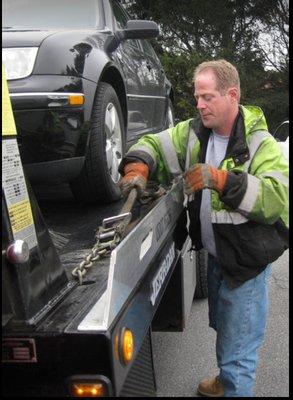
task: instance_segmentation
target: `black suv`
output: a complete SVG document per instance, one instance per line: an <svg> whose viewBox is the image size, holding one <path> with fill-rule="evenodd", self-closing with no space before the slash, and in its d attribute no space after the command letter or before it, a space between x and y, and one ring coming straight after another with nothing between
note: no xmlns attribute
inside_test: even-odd
<svg viewBox="0 0 293 400"><path fill-rule="evenodd" d="M3 18L2 60L5 67L17 129L21 157L28 177L33 184L52 184L69 181L73 193L77 200L85 202L107 202L116 200L121 196L117 184L119 179L118 166L124 153L142 134L158 132L173 125L172 88L148 39L156 37L159 33L158 25L151 21L131 20L122 5L116 0L52 0L48 1L30 0L2 0Z"/></svg>

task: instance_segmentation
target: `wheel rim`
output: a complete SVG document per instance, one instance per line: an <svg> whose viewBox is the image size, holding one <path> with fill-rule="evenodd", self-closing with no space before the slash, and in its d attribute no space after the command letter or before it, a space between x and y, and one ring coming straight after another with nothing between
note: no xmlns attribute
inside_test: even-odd
<svg viewBox="0 0 293 400"><path fill-rule="evenodd" d="M113 103L109 103L106 108L105 119L106 146L105 150L106 152L107 167L110 175L113 181L117 183L120 177L118 170L119 164L122 158L122 134L120 122L119 118L118 113Z"/></svg>

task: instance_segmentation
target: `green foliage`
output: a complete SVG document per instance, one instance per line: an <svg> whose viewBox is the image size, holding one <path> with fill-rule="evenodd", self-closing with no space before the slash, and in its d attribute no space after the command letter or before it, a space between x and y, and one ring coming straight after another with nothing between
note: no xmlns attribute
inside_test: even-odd
<svg viewBox="0 0 293 400"><path fill-rule="evenodd" d="M195 104L193 96L193 90L192 79L194 70L194 66L204 60L198 58L197 54L184 54L180 55L165 53L161 55L161 61L168 77L172 83L175 94L174 106L176 119L183 120L192 117L195 113Z"/></svg>
<svg viewBox="0 0 293 400"><path fill-rule="evenodd" d="M129 11L138 18L155 20L159 25L161 32L159 39L153 42L154 47L171 82L175 93L175 100L174 105L176 118L182 120L195 115L196 111L194 104L192 82L193 72L197 65L203 61L221 58L225 58L238 68L241 82L241 104L259 105L264 111L270 130L274 129L278 123L289 117L288 96L288 53L281 51L278 65L274 64L275 70L268 71L265 67L271 55L266 53L259 39L261 33L274 32L275 37L286 37L288 13L286 0L220 0L211 0L207 1L197 0L138 0L130 2ZM285 40L285 51L287 45Z"/></svg>

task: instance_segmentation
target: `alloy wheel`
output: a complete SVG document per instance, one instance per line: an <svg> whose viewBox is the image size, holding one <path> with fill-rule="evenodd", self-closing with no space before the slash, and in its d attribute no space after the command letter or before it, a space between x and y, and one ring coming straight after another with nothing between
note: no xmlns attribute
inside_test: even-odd
<svg viewBox="0 0 293 400"><path fill-rule="evenodd" d="M109 103L106 108L105 119L106 146L105 149L106 153L107 165L112 180L116 183L119 181L120 175L118 171L118 167L121 161L122 157L122 133L119 119L117 111L113 103Z"/></svg>

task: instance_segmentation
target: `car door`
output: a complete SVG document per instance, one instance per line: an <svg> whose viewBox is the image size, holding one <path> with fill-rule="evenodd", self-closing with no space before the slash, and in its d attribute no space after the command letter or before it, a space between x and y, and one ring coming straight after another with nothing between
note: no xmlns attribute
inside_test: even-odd
<svg viewBox="0 0 293 400"><path fill-rule="evenodd" d="M115 57L124 75L127 95L128 113L128 123L127 142L134 141L143 134L153 131L154 127L153 121L154 121L155 100L153 87L151 82L147 59L138 40L124 40L119 46L115 52ZM124 29L129 18L126 12L117 2L113 0L111 3L115 20L116 29Z"/></svg>
<svg viewBox="0 0 293 400"><path fill-rule="evenodd" d="M149 97L154 111L152 117L151 123L153 131L162 130L165 124L166 114L166 98L165 75L162 65L151 44L148 40L139 40L140 44L142 48L143 54L143 66L145 77L145 95Z"/></svg>

